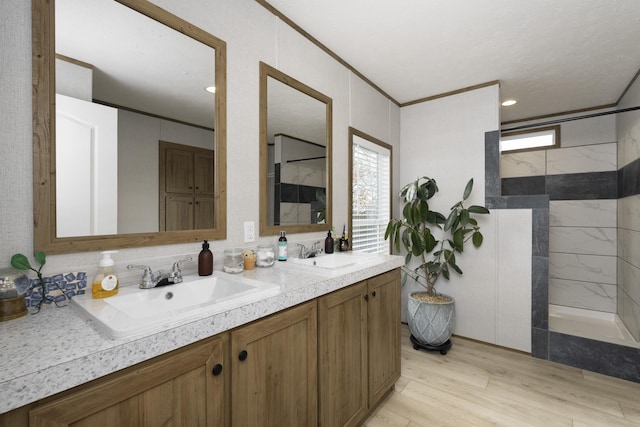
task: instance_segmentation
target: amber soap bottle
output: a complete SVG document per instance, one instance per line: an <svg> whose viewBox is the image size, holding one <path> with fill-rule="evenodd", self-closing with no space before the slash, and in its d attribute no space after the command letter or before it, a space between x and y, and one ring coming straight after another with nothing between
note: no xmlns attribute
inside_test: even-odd
<svg viewBox="0 0 640 427"><path fill-rule="evenodd" d="M206 239L202 245L202 249L199 254L198 261L198 272L199 276L208 276L212 274L213 270L213 255L209 248L210 247Z"/></svg>

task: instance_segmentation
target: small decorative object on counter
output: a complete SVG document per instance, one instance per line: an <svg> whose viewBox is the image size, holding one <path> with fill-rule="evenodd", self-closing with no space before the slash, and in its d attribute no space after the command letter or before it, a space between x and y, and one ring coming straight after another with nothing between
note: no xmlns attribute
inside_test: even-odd
<svg viewBox="0 0 640 427"><path fill-rule="evenodd" d="M287 239L285 233L285 231L280 231L280 237L278 241L278 261L286 261L287 259Z"/></svg>
<svg viewBox="0 0 640 427"><path fill-rule="evenodd" d="M38 279L30 280L26 283L16 283L18 290L18 294L24 294L24 302L26 306L33 308L32 315L39 312L43 304L49 304L53 303L58 307L62 307L66 305L66 301L76 294L76 291L65 287L63 279L65 277L58 275L48 278L44 278L41 271L46 262L46 256L44 252L39 251L34 254L34 258L40 265L38 269L33 268L25 255L19 253L12 256L11 261L11 266L18 270L30 270L36 273ZM83 281L82 286L78 293L84 293L85 282ZM59 280L63 282L63 286L60 285Z"/></svg>
<svg viewBox="0 0 640 427"><path fill-rule="evenodd" d="M329 230L327 236L325 240L325 253L328 254L332 254L334 251L334 240L331 234L331 230Z"/></svg>
<svg viewBox="0 0 640 427"><path fill-rule="evenodd" d="M25 273L9 268L0 269L0 322L21 317L27 314L27 310L26 306L24 293L29 285L29 280Z"/></svg>
<svg viewBox="0 0 640 427"><path fill-rule="evenodd" d="M272 245L258 245L256 257L256 267L270 267L274 265L275 261L275 253Z"/></svg>
<svg viewBox="0 0 640 427"><path fill-rule="evenodd" d="M252 270L254 267L256 263L256 255L253 250L249 249L246 249L242 251L242 253L244 264L244 269L247 270Z"/></svg>
<svg viewBox="0 0 640 427"><path fill-rule="evenodd" d="M242 251L242 249L238 248L224 250L224 258L223 271L229 273L241 273L244 269L244 261Z"/></svg>
<svg viewBox="0 0 640 427"><path fill-rule="evenodd" d="M109 297L117 294L119 285L118 278L114 270L114 261L110 256L118 251L102 251L102 258L99 263L98 271L92 283L92 297L97 299Z"/></svg>
<svg viewBox="0 0 640 427"><path fill-rule="evenodd" d="M346 230L346 226L343 226L343 231L342 236L339 240L339 246L338 248L340 252L348 251L349 249L349 241L347 237Z"/></svg>
<svg viewBox="0 0 640 427"><path fill-rule="evenodd" d="M199 276L208 276L212 274L213 270L213 255L209 248L208 240L204 240L201 251L198 258L198 272Z"/></svg>

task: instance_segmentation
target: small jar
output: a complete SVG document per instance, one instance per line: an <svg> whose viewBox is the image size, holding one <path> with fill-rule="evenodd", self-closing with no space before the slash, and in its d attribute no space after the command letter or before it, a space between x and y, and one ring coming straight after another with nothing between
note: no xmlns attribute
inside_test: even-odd
<svg viewBox="0 0 640 427"><path fill-rule="evenodd" d="M241 273L244 268L244 261L242 253L242 249L238 248L224 250L224 258L223 271L229 273Z"/></svg>
<svg viewBox="0 0 640 427"><path fill-rule="evenodd" d="M275 253L272 245L258 245L256 256L256 267L270 267L274 265L275 261Z"/></svg>

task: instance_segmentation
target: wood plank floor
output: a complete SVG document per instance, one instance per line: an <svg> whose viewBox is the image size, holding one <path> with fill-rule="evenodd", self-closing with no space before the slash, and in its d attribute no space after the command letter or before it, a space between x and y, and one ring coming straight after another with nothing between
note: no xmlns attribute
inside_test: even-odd
<svg viewBox="0 0 640 427"><path fill-rule="evenodd" d="M364 425L369 427L390 426L416 427L421 426L485 426L489 425L512 426L640 426L640 384L614 378L534 358L529 355L455 337L451 351L446 355L414 350L409 340L408 328L403 324L401 377L392 393Z"/></svg>

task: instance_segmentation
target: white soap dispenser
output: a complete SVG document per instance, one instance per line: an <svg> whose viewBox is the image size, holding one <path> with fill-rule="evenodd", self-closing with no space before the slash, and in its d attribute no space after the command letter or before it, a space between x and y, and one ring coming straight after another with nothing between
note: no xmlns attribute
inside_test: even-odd
<svg viewBox="0 0 640 427"><path fill-rule="evenodd" d="M117 253L117 251L101 251L102 257L99 263L98 271L92 283L92 298L106 298L117 294L119 283L118 278L114 270L114 261L111 257L112 254Z"/></svg>

